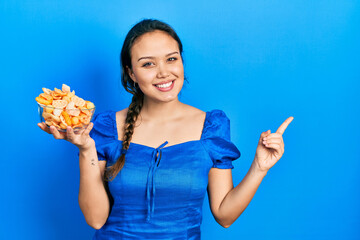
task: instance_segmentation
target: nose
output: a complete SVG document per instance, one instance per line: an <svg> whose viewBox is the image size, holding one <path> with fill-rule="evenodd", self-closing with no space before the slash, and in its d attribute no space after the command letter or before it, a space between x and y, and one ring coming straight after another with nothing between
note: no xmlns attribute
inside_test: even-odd
<svg viewBox="0 0 360 240"><path fill-rule="evenodd" d="M161 63L159 63L158 67L157 78L166 78L170 76L169 71L166 65L167 64Z"/></svg>

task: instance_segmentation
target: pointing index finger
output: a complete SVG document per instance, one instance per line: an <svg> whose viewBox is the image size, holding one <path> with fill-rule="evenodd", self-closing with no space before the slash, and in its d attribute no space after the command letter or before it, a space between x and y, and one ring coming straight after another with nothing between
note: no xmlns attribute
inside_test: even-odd
<svg viewBox="0 0 360 240"><path fill-rule="evenodd" d="M286 119L280 126L277 130L276 132L281 134L282 135L288 126L294 118L292 117L290 117Z"/></svg>

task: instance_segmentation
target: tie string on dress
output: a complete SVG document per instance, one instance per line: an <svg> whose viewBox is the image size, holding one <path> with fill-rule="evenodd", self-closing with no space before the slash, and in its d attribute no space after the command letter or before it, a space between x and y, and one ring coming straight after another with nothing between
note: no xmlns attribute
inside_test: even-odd
<svg viewBox="0 0 360 240"><path fill-rule="evenodd" d="M154 212L155 194L155 189L154 176L157 169L159 165L162 155L162 148L169 142L167 141L166 141L158 147L153 150L151 162L150 163L150 167L148 172L147 181L147 190L146 194L147 198L147 216L146 221L149 222Z"/></svg>

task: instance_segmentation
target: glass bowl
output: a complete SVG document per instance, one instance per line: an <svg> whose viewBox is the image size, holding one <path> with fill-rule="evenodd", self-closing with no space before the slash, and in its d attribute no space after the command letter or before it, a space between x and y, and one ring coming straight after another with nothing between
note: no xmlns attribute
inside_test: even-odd
<svg viewBox="0 0 360 240"><path fill-rule="evenodd" d="M52 126L56 127L58 131L62 132L66 132L67 126L71 126L75 133L87 127L91 121L93 117L95 110L95 106L92 108L80 108L82 109L76 108L72 109L60 108L56 108L50 105L45 105L38 103L38 110L40 118L40 122L44 122L48 127Z"/></svg>

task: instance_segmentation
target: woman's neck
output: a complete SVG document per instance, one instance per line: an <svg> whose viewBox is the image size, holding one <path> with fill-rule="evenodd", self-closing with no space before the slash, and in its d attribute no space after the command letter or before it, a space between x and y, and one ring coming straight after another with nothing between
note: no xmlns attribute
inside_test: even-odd
<svg viewBox="0 0 360 240"><path fill-rule="evenodd" d="M156 102L149 100L145 97L144 100L143 106L141 110L140 114L143 119L147 119L153 121L159 122L166 121L176 118L181 115L181 111L183 108L184 104L179 101L177 97L174 101L166 102Z"/></svg>

